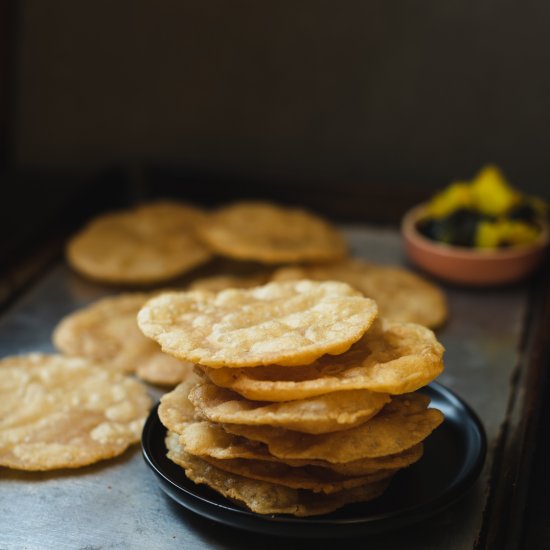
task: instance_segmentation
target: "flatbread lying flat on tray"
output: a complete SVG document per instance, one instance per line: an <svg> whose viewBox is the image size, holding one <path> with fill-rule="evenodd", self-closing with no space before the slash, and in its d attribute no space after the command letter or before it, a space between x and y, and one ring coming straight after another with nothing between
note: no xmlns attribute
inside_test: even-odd
<svg viewBox="0 0 550 550"><path fill-rule="evenodd" d="M345 282L377 302L380 316L396 321L416 323L433 328L442 324L447 316L447 303L444 293L435 285L420 276L400 267L380 265L363 261L359 259L348 259L335 263L281 268L273 274L272 280L296 280L306 278L316 280L335 280Z"/></svg>
<svg viewBox="0 0 550 550"><path fill-rule="evenodd" d="M193 368L193 364L176 359L162 352L157 344L143 335L137 324L137 313L146 301L154 295L150 293L129 293L102 299L63 318L54 330L53 339L56 348L66 355L86 357L100 363L107 368L128 372L134 372L141 378L154 384L173 385L179 383L187 377Z"/></svg>
<svg viewBox="0 0 550 550"><path fill-rule="evenodd" d="M377 319L362 338L345 353L334 356L326 355L308 365L284 369L276 365L270 365L244 369L214 369L201 367L210 380L218 386L229 388L251 400L268 401L285 401L306 398L336 391L359 389L396 394L411 392L427 384L437 377L443 370L443 348L431 330L420 325Z"/></svg>
<svg viewBox="0 0 550 550"><path fill-rule="evenodd" d="M336 463L348 462L365 458L373 458L400 453L421 442L443 421L443 414L435 409L426 409L427 403L423 395L415 394L395 397L390 404L372 419L365 423L345 431L314 435L301 433L283 429L263 426L259 427L224 423L223 428L229 433L267 444L270 454L280 458L303 459L318 459Z"/></svg>
<svg viewBox="0 0 550 550"><path fill-rule="evenodd" d="M269 281L270 275L267 273L254 273L256 274L244 275L215 275L196 279L189 285L188 290L203 290L215 292L231 288L249 288L265 284Z"/></svg>
<svg viewBox="0 0 550 550"><path fill-rule="evenodd" d="M48 470L80 467L121 454L128 446L139 441L143 424L151 404L145 388L140 382L121 373L107 370L85 359L53 355L31 354L6 358L0 361L0 466L24 470Z"/></svg>
<svg viewBox="0 0 550 550"><path fill-rule="evenodd" d="M249 289L230 289L219 292L195 291L163 294L148 301L138 314L138 324L145 335L157 341L165 352L178 358L212 367L250 367L275 363L287 366L307 364L324 354L338 354L344 352L366 332L377 314L376 304L344 283L334 282L305 281L276 282Z"/></svg>
<svg viewBox="0 0 550 550"><path fill-rule="evenodd" d="M196 483L209 486L225 497L233 501L245 506L254 512L262 514L289 514L297 516L308 516L329 513L351 502L366 502L381 495L390 481L384 480L336 492L329 495L319 494L306 490L294 489L273 483L251 479L221 470L201 459L188 454L180 445L176 434L169 434L166 440L168 451L168 458L183 468L187 477Z"/></svg>
<svg viewBox="0 0 550 550"><path fill-rule="evenodd" d="M344 239L334 227L324 220L302 209L288 208L264 202L239 202L221 208L212 214L206 223L201 225L199 232L201 239L218 254L241 260L251 260L268 264L290 262L331 261L343 258L346 254L346 245Z"/></svg>
<svg viewBox="0 0 550 550"><path fill-rule="evenodd" d="M344 463L333 463L321 460L311 459L299 459L277 458L270 454L267 447L264 443L249 440L226 432L220 426L203 421L191 421L183 427L180 438L180 442L188 453L202 458L209 457L221 460L239 458L278 462L297 467L304 466L315 466L331 470L340 474L350 476L358 476L376 473L381 470L387 470L407 467L420 459L423 452L422 442L398 454L375 458L366 458Z"/></svg>
<svg viewBox="0 0 550 550"><path fill-rule="evenodd" d="M210 259L212 254L196 237L196 227L205 220L205 214L195 207L182 203L165 201L143 205L136 208L102 215L94 219L69 241L67 248L67 258L70 265L81 274L95 280L107 283L137 285L151 284L173 278L186 272Z"/></svg>
<svg viewBox="0 0 550 550"><path fill-rule="evenodd" d="M390 401L389 394L371 392L367 390L354 390L342 392L335 392L302 400L274 403L247 400L235 392L217 386L209 382L202 382L190 390L189 398L199 414L212 422L252 425L268 425L313 434L344 430L368 421Z"/></svg>

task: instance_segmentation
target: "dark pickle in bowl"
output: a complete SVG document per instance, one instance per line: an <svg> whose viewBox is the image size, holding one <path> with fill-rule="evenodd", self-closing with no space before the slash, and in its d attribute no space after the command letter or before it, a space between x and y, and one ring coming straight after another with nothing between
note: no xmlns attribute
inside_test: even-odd
<svg viewBox="0 0 550 550"><path fill-rule="evenodd" d="M417 225L417 230L424 236L432 240L454 245L458 246L471 247L475 246L475 237L478 224L487 217L473 210L464 208L460 208L444 218L427 218L419 221Z"/></svg>
<svg viewBox="0 0 550 550"><path fill-rule="evenodd" d="M496 166L485 166L474 178L471 182L455 182L433 197L426 205L426 213L416 224L417 231L423 236L434 241L454 246L488 250L533 245L538 239L542 230L541 222L548 216L548 207L541 199L523 194L509 184Z"/></svg>

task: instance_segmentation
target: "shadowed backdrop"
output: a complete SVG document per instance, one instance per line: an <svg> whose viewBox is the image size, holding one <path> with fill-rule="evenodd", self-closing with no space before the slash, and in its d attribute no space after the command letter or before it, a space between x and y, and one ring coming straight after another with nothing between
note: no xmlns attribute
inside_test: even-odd
<svg viewBox="0 0 550 550"><path fill-rule="evenodd" d="M18 168L94 170L114 165L142 166L174 163L250 179L336 184L346 182L432 189L444 186L454 177L468 178L488 160L501 165L513 183L528 191L549 195L550 165L546 159L550 121L550 7L543 2L509 0L381 1L230 1L123 0L117 1L24 0L18 4L13 159Z"/></svg>

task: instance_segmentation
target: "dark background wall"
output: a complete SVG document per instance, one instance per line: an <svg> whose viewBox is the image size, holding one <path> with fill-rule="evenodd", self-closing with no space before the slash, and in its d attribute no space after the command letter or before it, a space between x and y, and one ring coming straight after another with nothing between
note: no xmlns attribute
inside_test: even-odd
<svg viewBox="0 0 550 550"><path fill-rule="evenodd" d="M96 170L112 164L135 168L153 163L176 163L250 178L335 184L346 182L432 189L443 186L455 177L469 178L486 161L499 163L514 183L525 190L550 196L550 165L548 161L550 118L550 3L530 0L349 0L345 1L169 0L26 0L18 3L17 49L12 160L17 168Z"/></svg>

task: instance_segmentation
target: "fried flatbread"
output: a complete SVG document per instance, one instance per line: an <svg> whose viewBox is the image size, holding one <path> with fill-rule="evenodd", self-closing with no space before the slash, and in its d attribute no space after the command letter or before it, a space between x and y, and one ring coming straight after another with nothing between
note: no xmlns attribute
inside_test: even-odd
<svg viewBox="0 0 550 550"><path fill-rule="evenodd" d="M186 425L198 418L193 405L188 399L188 395L191 389L199 382L200 378L192 372L189 377L172 391L165 394L161 397L158 411L158 415L161 422L167 429L178 434L182 432Z"/></svg>
<svg viewBox="0 0 550 550"><path fill-rule="evenodd" d="M202 382L190 390L189 399L201 415L212 422L252 425L268 425L313 434L344 430L365 422L374 416L390 399L388 394L371 392L367 390L354 390L342 392L335 392L302 400L273 403L247 400L235 392L217 386L209 382Z"/></svg>
<svg viewBox="0 0 550 550"><path fill-rule="evenodd" d="M140 206L136 208L102 215L94 219L69 241L66 252L69 264L77 271L83 275L101 282L118 284L139 285L150 284L171 279L211 259L211 252L196 238L196 227L205 220L205 214L193 206L183 203L163 201Z"/></svg>
<svg viewBox="0 0 550 550"><path fill-rule="evenodd" d="M0 361L0 466L24 470L48 470L80 467L121 454L128 446L139 441L143 424L151 404L145 388L140 382L121 373L107 370L85 359L53 355L31 354L6 358Z"/></svg>
<svg viewBox="0 0 550 550"><path fill-rule="evenodd" d="M349 430L315 435L296 432L279 428L248 426L233 424L224 424L223 428L229 433L267 444L270 454L280 458L303 459L317 459L335 463L348 462L365 458L375 458L400 453L421 442L443 421L443 414L435 409L422 408L427 405L424 396L417 394L408 394L396 398L371 420Z"/></svg>
<svg viewBox="0 0 550 550"><path fill-rule="evenodd" d="M100 363L107 368L127 372L135 372L141 378L154 384L171 385L177 384L186 378L193 367L192 363L178 360L162 352L157 344L143 335L137 324L137 313L143 305L154 294L146 293L130 293L102 299L63 318L54 330L53 341L57 349L66 355L86 357Z"/></svg>
<svg viewBox="0 0 550 550"><path fill-rule="evenodd" d="M383 470L360 476L350 476L339 474L330 469L313 466L290 466L280 461L263 461L252 459L233 459L219 460L209 457L202 457L205 461L219 469L232 474L236 474L251 479L265 481L295 489L307 489L316 493L328 494L390 478L395 474L397 470Z"/></svg>
<svg viewBox="0 0 550 550"><path fill-rule="evenodd" d="M200 238L214 251L218 254L241 260L251 260L269 264L291 262L331 261L343 258L346 253L346 245L342 236L331 224L315 215L300 209L284 207L264 202L240 202L218 209L199 229Z"/></svg>
<svg viewBox="0 0 550 550"><path fill-rule="evenodd" d="M376 392L386 392L390 394L400 394L414 391L436 378L443 370L442 360L444 349L431 330L420 325L377 319L362 338L345 353L335 356L326 355L308 365L284 369L276 365L270 365L244 369L202 369L214 384L231 389L251 400L268 401L284 401L302 399L337 391L364 389Z"/></svg>
<svg viewBox="0 0 550 550"><path fill-rule="evenodd" d="M377 308L374 301L364 297L345 283L305 281L276 282L249 289L230 289L218 292L196 291L163 294L148 301L138 314L138 324L145 335L157 341L165 352L178 358L212 367L252 367L258 365L278 364L287 366L307 364L324 354L339 354L345 351L367 331L377 314Z"/></svg>
<svg viewBox="0 0 550 550"><path fill-rule="evenodd" d="M278 458L269 453L268 447L264 443L249 440L226 432L218 425L202 421L195 421L191 419L183 428L180 438L180 442L188 453L203 458L209 457L220 460L225 460L238 458L265 461L278 462L296 467L313 466L331 470L337 473L348 476L359 476L371 474L384 470L388 470L407 467L420 459L423 452L423 447L420 443L398 454L374 458L366 458L344 463L333 463L322 460Z"/></svg>
<svg viewBox="0 0 550 550"><path fill-rule="evenodd" d="M365 262L359 259L348 259L336 263L282 268L273 273L272 280L297 280L306 278L316 280L335 280L345 282L377 302L380 316L396 321L416 323L433 328L441 325L447 317L447 303L444 293L435 285L421 277L403 268Z"/></svg>
<svg viewBox="0 0 550 550"><path fill-rule="evenodd" d="M176 434L169 434L166 440L168 451L168 458L183 468L187 477L196 483L207 485L225 497L260 514L290 514L296 516L309 516L327 514L351 502L365 502L380 496L387 487L389 480L384 480L349 489L345 489L328 495L315 493L307 490L294 489L270 482L255 480L221 470L201 459L186 453L180 445Z"/></svg>
<svg viewBox="0 0 550 550"><path fill-rule="evenodd" d="M215 275L208 277L204 277L197 279L190 284L188 288L190 290L203 290L215 292L231 288L249 288L266 284L269 280L270 276L266 273L257 273L249 275Z"/></svg>

